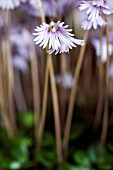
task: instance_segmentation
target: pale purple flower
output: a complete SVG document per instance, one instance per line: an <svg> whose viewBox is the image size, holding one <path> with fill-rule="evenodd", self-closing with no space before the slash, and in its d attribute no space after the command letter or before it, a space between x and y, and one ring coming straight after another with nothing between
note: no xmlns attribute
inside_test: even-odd
<svg viewBox="0 0 113 170"><path fill-rule="evenodd" d="M19 6L21 2L25 2L27 0L0 0L0 8L9 10L10 9L14 9L14 8Z"/></svg>
<svg viewBox="0 0 113 170"><path fill-rule="evenodd" d="M37 26L38 27L34 30L37 32L32 34L36 35L36 38L34 39L35 43L35 44L39 44L40 47L46 48L48 45L49 51L48 49L48 53L52 54L51 53L55 52L56 55L58 53L69 52L69 49L71 49L77 45L84 45L84 40L75 39L73 36L75 35L71 33L72 29L68 29L68 25L63 26L64 24L64 22L59 22L61 21L55 22L51 21L50 24L44 23L39 27Z"/></svg>
<svg viewBox="0 0 113 170"><path fill-rule="evenodd" d="M106 39L104 36L102 39L102 50L101 52L100 45L100 40L98 39L93 39L92 44L94 45L96 52L96 54L99 59L100 56L102 61L104 64L107 60L107 48ZM111 43L109 43L108 48L109 52L109 56L111 56L113 53L113 44Z"/></svg>
<svg viewBox="0 0 113 170"><path fill-rule="evenodd" d="M103 20L101 15L103 14L108 15L110 15L112 13L108 6L107 5L104 0L94 0L92 1L82 1L82 3L80 5L79 9L81 10L85 10L86 15L87 19L82 23L82 27L85 31L87 28L87 30L91 29L92 25L94 29L97 29L98 24L100 26L105 26L106 24L107 23Z"/></svg>
<svg viewBox="0 0 113 170"><path fill-rule="evenodd" d="M31 39L30 38L31 36L29 31L25 28L20 28L22 27L18 28L17 27L11 30L10 39L12 45L14 44L17 48L17 50L18 54L22 56L27 59L29 59L29 49L28 51L29 47L29 43Z"/></svg>
<svg viewBox="0 0 113 170"><path fill-rule="evenodd" d="M66 89L68 89L72 88L74 80L74 79L71 73L67 72L63 75L58 75L60 74L56 75L55 79L57 84L60 85Z"/></svg>
<svg viewBox="0 0 113 170"><path fill-rule="evenodd" d="M106 25L106 22L101 18L103 17L99 16L98 19L94 19L92 22L92 20L88 20L88 19L82 22L81 27L85 30L89 30L93 27L95 29L97 29L98 25L101 27Z"/></svg>
<svg viewBox="0 0 113 170"><path fill-rule="evenodd" d="M27 59L26 61L24 57L23 59L23 57L19 55L15 55L14 57L13 55L12 62L14 68L23 72L27 72L29 68L28 66Z"/></svg>
<svg viewBox="0 0 113 170"><path fill-rule="evenodd" d="M111 62L109 68L109 77L113 79L113 62Z"/></svg>

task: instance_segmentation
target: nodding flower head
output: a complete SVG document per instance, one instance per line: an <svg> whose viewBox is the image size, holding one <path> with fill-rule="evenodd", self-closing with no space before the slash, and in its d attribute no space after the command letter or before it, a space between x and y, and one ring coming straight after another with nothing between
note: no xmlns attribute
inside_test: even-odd
<svg viewBox="0 0 113 170"><path fill-rule="evenodd" d="M105 2L104 0L94 0L92 1L82 1L82 3L80 5L79 9L81 10L85 10L86 14L86 20L82 23L82 27L85 31L86 29L88 30L93 26L94 29L97 29L98 24L100 26L105 26L107 23L103 20L102 15L102 14L106 15L110 15L112 13L108 6Z"/></svg>
<svg viewBox="0 0 113 170"><path fill-rule="evenodd" d="M61 21L55 22L51 21L50 24L44 23L39 27L38 27L34 30L37 32L32 34L36 35L36 38L34 39L35 43L35 44L39 44L40 47L46 48L48 45L48 53L53 53L54 51L56 55L58 53L69 52L69 49L71 49L77 45L84 45L84 40L75 39L73 36L75 35L71 33L72 29L67 29L68 27L68 25L63 26L64 24L64 22L59 22Z"/></svg>

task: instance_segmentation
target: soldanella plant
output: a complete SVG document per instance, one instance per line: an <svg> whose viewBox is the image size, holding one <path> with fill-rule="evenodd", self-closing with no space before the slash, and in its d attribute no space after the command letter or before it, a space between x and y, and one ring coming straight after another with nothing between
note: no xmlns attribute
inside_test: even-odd
<svg viewBox="0 0 113 170"><path fill-rule="evenodd" d="M113 146L112 142L113 136L112 130L113 126L113 10L113 0L0 0L0 139L1 143L0 154L0 170L14 169L35 170L74 169L81 170L86 169L113 170ZM99 146L105 149L104 155L99 150ZM90 154L95 155L96 159L90 159ZM93 126L95 131L100 133L93 133ZM5 129L5 134L1 134ZM10 139L5 136L8 134ZM107 152L108 156L105 155Z"/></svg>

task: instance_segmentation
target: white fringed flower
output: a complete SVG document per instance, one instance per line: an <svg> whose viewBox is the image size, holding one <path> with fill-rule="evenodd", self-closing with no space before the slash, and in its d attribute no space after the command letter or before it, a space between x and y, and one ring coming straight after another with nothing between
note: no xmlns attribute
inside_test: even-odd
<svg viewBox="0 0 113 170"><path fill-rule="evenodd" d="M19 6L21 1L25 1L23 0L0 0L0 8L9 10L10 9L14 9L14 8Z"/></svg>
<svg viewBox="0 0 113 170"><path fill-rule="evenodd" d="M72 30L73 29L67 29L68 25L63 26L64 22L61 22L59 21L55 23L56 22L51 21L50 24L44 23L39 27L38 27L35 29L36 33L32 33L37 36L34 40L35 42L35 44L39 44L40 47L46 48L47 44L49 48L48 53L53 53L54 51L56 55L58 53L69 52L69 49L71 49L77 45L79 45L83 46L84 44L84 40L75 39L75 38L71 36L74 36L74 34L70 33Z"/></svg>

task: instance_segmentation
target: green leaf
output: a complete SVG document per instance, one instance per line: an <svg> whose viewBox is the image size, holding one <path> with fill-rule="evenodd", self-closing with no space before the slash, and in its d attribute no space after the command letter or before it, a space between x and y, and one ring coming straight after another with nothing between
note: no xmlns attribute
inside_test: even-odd
<svg viewBox="0 0 113 170"><path fill-rule="evenodd" d="M95 163L96 164L98 160L98 145L94 146L89 147L88 151L87 154L88 152L88 157L91 162L91 163Z"/></svg>
<svg viewBox="0 0 113 170"><path fill-rule="evenodd" d="M66 163L62 164L61 163L58 167L58 170L74 170L73 167L73 165Z"/></svg>
<svg viewBox="0 0 113 170"><path fill-rule="evenodd" d="M47 168L54 168L52 167L56 165L55 164L57 163L57 160L56 151L52 150L49 151L44 149L42 150L41 150L38 156L38 160L41 164Z"/></svg>
<svg viewBox="0 0 113 170"><path fill-rule="evenodd" d="M98 167L102 170L111 170L113 167L113 155L108 152L109 151L104 150L104 151L101 157L98 161Z"/></svg>
<svg viewBox="0 0 113 170"><path fill-rule="evenodd" d="M54 145L55 143L55 139L51 133L47 132L44 134L44 136L42 144L43 147L49 147L50 145L50 147Z"/></svg>
<svg viewBox="0 0 113 170"><path fill-rule="evenodd" d="M77 163L82 166L90 166L91 164L91 163L86 153L82 151L78 151L74 153L73 158L75 161Z"/></svg>
<svg viewBox="0 0 113 170"><path fill-rule="evenodd" d="M19 115L19 122L23 125L28 128L31 128L34 124L34 113L32 112L25 112L27 113L23 113Z"/></svg>
<svg viewBox="0 0 113 170"><path fill-rule="evenodd" d="M9 165L9 167L11 170L16 170L21 168L21 163L17 161L13 162Z"/></svg>
<svg viewBox="0 0 113 170"><path fill-rule="evenodd" d="M77 124L79 125L75 125L72 129L70 137L70 140L74 140L81 136L85 130L86 128L87 127L83 124Z"/></svg>

